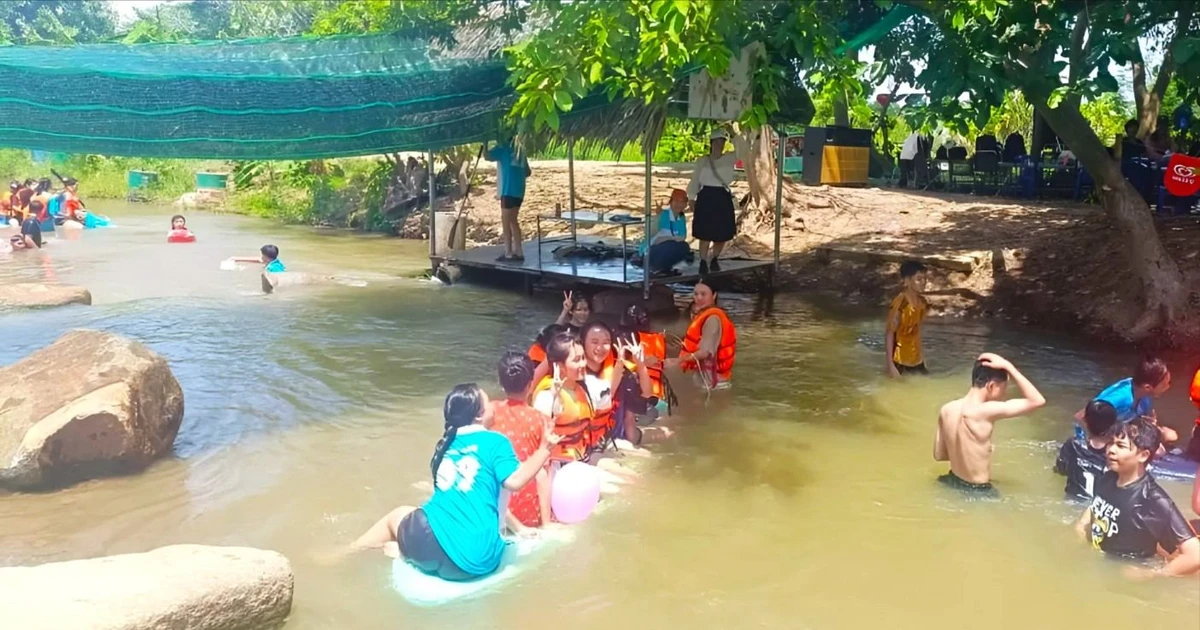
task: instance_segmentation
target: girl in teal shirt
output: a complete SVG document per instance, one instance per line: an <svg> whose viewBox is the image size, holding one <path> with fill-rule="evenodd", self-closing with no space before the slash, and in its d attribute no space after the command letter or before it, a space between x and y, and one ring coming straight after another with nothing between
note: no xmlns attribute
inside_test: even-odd
<svg viewBox="0 0 1200 630"><path fill-rule="evenodd" d="M380 548L396 541L400 556L424 572L448 580L458 581L474 579L491 573L499 567L505 544L500 534L501 515L500 494L502 490L515 491L526 485L546 463L550 455L550 447L561 439L551 430L545 431L541 446L524 462L519 462L507 437L486 428L493 414L487 396L476 384L455 385L444 402L445 429L431 461L435 492L423 507L401 506L382 518L353 544L356 549Z"/></svg>

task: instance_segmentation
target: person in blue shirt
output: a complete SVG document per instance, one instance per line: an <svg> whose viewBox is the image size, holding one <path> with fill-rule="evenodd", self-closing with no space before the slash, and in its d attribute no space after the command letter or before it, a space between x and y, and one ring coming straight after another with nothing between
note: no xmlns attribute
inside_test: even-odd
<svg viewBox="0 0 1200 630"><path fill-rule="evenodd" d="M501 517L508 507L501 504L501 491L517 491L534 479L550 457L550 448L560 440L550 426L544 431L541 444L524 462L519 462L509 439L502 434L487 429L493 413L487 396L475 383L455 385L444 401L445 428L431 461L434 484L433 496L421 507L403 506L395 509L377 522L352 545L355 550L382 548L390 555L398 555L425 573L453 581L471 580L494 572L500 565L505 545L500 533Z"/></svg>
<svg viewBox="0 0 1200 630"><path fill-rule="evenodd" d="M1159 397L1169 389L1171 382L1171 374L1165 363L1159 358L1147 356L1140 361L1131 377L1119 380L1103 390L1093 400L1107 402L1115 409L1118 421L1124 425L1139 417L1144 417L1157 426L1164 443L1174 443L1178 438L1178 433L1167 427L1158 426L1158 421L1153 405L1153 399ZM1075 431L1077 439L1085 439L1086 435L1080 425L1086 413L1082 409L1075 414L1076 423Z"/></svg>
<svg viewBox="0 0 1200 630"><path fill-rule="evenodd" d="M272 244L266 244L260 249L261 257L233 257L228 260L239 262L249 262L260 263L264 265L264 271L271 273L278 273L286 271L286 267L283 262L279 260L279 248Z"/></svg>
<svg viewBox="0 0 1200 630"><path fill-rule="evenodd" d="M681 189L673 189L668 207L659 214L657 223L658 231L651 239L648 255L645 249L646 243L642 243L642 254L648 256L647 263L651 272L660 274L669 272L675 265L685 260L691 251L687 241L687 220L685 213L688 205L687 192Z"/></svg>
<svg viewBox="0 0 1200 630"><path fill-rule="evenodd" d="M496 259L502 262L523 262L524 258L522 245L523 239L518 220L518 216L525 194L526 180L532 173L525 156L514 148L510 139L487 151L487 159L497 163L497 186L500 199L502 230L501 239L506 251Z"/></svg>

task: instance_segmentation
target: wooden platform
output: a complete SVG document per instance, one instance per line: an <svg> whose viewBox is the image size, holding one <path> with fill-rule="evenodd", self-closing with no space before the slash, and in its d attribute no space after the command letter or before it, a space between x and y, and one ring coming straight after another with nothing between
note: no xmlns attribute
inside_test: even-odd
<svg viewBox="0 0 1200 630"><path fill-rule="evenodd" d="M528 241L523 244L525 259L523 264L495 260L504 252L500 245L476 247L452 252L443 260L461 267L524 275L539 278L555 279L564 282L606 287L635 289L643 287L643 269L628 263L624 258L612 258L598 261L585 259L555 259L553 249L572 243L569 236L541 240L540 260L537 241ZM708 277L723 277L751 273L757 270L770 272L773 268L773 260L732 259L721 258L721 271L708 273ZM693 282L699 279L698 264L681 263L674 268L682 274L650 278L651 285ZM604 238L580 235L577 240L581 244L603 243L620 248L620 237ZM433 257L434 262L441 262L439 258Z"/></svg>

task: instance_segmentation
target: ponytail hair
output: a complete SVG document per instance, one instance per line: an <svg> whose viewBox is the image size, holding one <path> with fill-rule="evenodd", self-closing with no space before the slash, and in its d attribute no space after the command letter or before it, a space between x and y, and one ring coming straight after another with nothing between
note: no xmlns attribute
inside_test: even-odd
<svg viewBox="0 0 1200 630"><path fill-rule="evenodd" d="M443 435L436 445L434 454L430 463L435 486L437 481L438 469L446 453L456 436L458 429L473 424L483 413L483 391L474 383L456 385L447 396L444 403L444 416L445 422Z"/></svg>

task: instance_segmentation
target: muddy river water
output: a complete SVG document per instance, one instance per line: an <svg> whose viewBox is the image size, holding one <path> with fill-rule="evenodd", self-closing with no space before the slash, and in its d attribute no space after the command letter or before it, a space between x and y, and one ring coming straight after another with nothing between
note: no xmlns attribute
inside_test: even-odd
<svg viewBox="0 0 1200 630"><path fill-rule="evenodd" d="M577 530L575 541L485 597L430 610L407 605L389 586L390 565L380 556L364 555L330 567L313 561L313 551L352 539L392 506L422 502L430 452L441 431L440 402L452 384L474 380L496 393L495 361L503 350L521 348L557 314L557 300L467 285L445 287L411 278L426 265L423 243L274 225L246 217L194 214L188 221L200 240L192 245L166 245L170 209L112 204L104 208L120 226L53 243L43 252L0 261L0 282L50 279L89 287L95 305L0 315L0 362L11 363L76 327L110 330L139 340L168 358L185 392L186 413L173 456L136 476L92 481L47 494L0 496L0 564L32 563L138 551L174 543L245 545L279 550L291 559L297 578L290 630L337 628L680 628L905 629L1117 628L1194 629L1200 626L1200 586L1195 579L1133 583L1074 536L1071 524L1082 510L1062 500L1062 480L1051 471L1057 443L1070 433L1069 417L1092 393L1127 370L1130 359L1080 342L998 322L931 321L925 335L932 377L891 383L882 376L880 313L779 295L770 305L746 295L726 299L739 333L736 385L728 398L708 404L691 389L677 435L649 460L632 462L644 475ZM994 503L966 503L933 481L945 468L930 458L938 405L965 392L971 359L984 349L1007 355L1039 385L1051 403L1032 417L1004 422L997 430L993 477L1004 498ZM252 255L266 242L276 243L290 269L352 276L363 283L261 295L254 271L221 271L219 261L233 255ZM1185 434L1195 413L1179 384L1158 404L1160 416ZM1189 517L1187 484L1162 482Z"/></svg>

